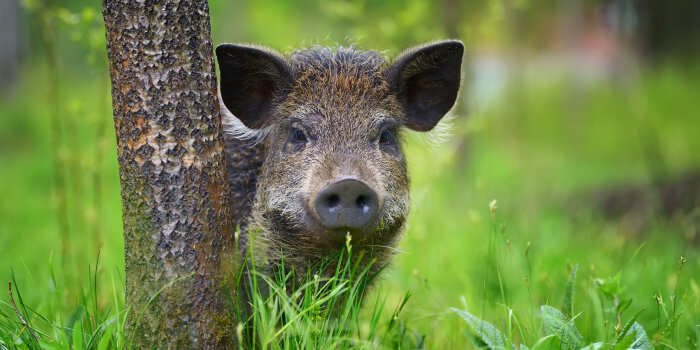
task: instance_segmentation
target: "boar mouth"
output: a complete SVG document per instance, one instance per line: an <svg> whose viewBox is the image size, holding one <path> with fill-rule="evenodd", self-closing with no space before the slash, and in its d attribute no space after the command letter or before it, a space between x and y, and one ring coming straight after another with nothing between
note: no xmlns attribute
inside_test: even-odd
<svg viewBox="0 0 700 350"><path fill-rule="evenodd" d="M362 229L343 227L331 229L325 229L311 214L301 220L293 218L279 210L271 210L265 217L272 225L277 232L281 235L281 239L288 242L303 241L317 245L321 248L332 249L339 249L345 246L347 241L347 235L350 234L352 244L365 243L369 241L374 241L371 236L378 235L383 235L382 233L386 232L388 227L381 225L380 214L376 217Z"/></svg>
<svg viewBox="0 0 700 350"><path fill-rule="evenodd" d="M379 225L379 214L372 221L362 228L344 227L340 227L329 229L322 226L315 217L312 217L308 224L309 230L311 234L319 238L326 245L336 249L344 247L346 246L349 235L352 244L365 243L377 229Z"/></svg>
<svg viewBox="0 0 700 350"><path fill-rule="evenodd" d="M343 247L347 242L349 238L351 243L351 244L355 244L364 242L365 240L374 230L364 229L366 230L360 230L352 228L347 227L343 227L331 230L323 229L322 233L328 241L337 247Z"/></svg>

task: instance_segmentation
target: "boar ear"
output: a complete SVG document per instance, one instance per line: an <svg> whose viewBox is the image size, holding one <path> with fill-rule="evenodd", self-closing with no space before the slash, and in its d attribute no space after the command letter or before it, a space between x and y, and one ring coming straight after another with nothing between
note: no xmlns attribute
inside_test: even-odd
<svg viewBox="0 0 700 350"><path fill-rule="evenodd" d="M406 112L406 125L410 128L417 131L427 131L432 129L439 121L453 106L457 97L461 78L461 66L464 47L460 41L445 41L409 50L398 57L393 65L386 72L390 86L396 93Z"/></svg>
<svg viewBox="0 0 700 350"><path fill-rule="evenodd" d="M271 122L272 104L277 92L281 90L290 78L289 72L283 57L273 52L258 48L229 44L221 44L216 49L216 54L219 65L220 75L220 93L221 99L227 109L243 123L246 127L254 129L265 127Z"/></svg>

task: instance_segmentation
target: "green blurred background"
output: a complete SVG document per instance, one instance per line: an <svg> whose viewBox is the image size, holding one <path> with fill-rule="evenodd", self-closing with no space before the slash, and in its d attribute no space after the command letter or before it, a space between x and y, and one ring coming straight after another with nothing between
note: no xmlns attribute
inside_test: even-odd
<svg viewBox="0 0 700 350"><path fill-rule="evenodd" d="M463 87L449 134L408 135L406 147L413 184L411 214L401 253L374 291L394 304L409 290L413 295L402 317L432 348L457 347L467 341L462 332L466 326L448 309L465 301L470 310L495 323L504 318L503 303L528 318L550 299L558 306L571 266L579 264L576 311L583 314L576 320L589 340L605 332L600 321L615 302L599 292L595 281L621 273L620 299L633 299L631 310L646 309L639 320L651 335L667 317L652 296L659 296L668 308L674 300L684 312L673 337L676 348L694 347L700 331L700 264L697 260L700 192L700 7L698 1L612 0L451 0L431 1L311 0L293 2L278 0L232 1L210 0L213 43L244 42L266 45L284 52L313 45L352 45L382 51L391 56L412 45L443 38L460 38L467 46ZM9 281L13 270L27 305L50 308L49 296L63 298L67 308L80 298L99 254L100 287L107 290L123 281L123 247L118 172L101 6L95 0L0 0L0 281ZM677 283L679 257L688 258ZM494 198L497 202L494 217L488 206ZM51 282L51 271L57 275L58 285Z"/></svg>

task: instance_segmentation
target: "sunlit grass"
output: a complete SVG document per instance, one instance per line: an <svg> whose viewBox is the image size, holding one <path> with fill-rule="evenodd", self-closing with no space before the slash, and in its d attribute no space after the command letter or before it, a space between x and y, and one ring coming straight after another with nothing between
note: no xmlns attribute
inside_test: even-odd
<svg viewBox="0 0 700 350"><path fill-rule="evenodd" d="M483 272L482 288L472 291L472 298L480 301L469 303L464 296L451 302L452 307L442 304L435 305L447 313L439 323L448 326L428 334L412 316L423 312L408 290L378 286L371 294L365 295L377 276L355 262L366 253L349 245L314 268L297 285L295 271L285 271L283 267L259 268L252 264L242 272L240 288L246 288L247 299L231 297L231 311L240 322L232 327L241 348L280 349L319 349L432 348L453 345L463 347L470 342L475 347L497 349L589 349L651 349L657 347L690 348L697 331L693 320L696 310L691 296L678 294L688 277L682 274L686 259L678 260L674 283L670 290L657 281L648 281L659 289L654 296L657 310L645 310L643 302L637 304L626 290L635 287L624 282L624 273L636 266L635 258L644 249L640 246L612 277L595 279L592 284L582 286L575 282L582 277L577 265L569 265L569 278L551 281L562 288L540 288L532 282L529 245L523 250L524 259L514 265L508 255L511 251L509 236L504 233L497 202L493 201L488 205L489 229L484 233L486 250L480 268ZM78 290L79 297L72 301L66 301L64 287L50 265L53 291L45 293L46 301L34 309L23 301L21 288L13 277L14 287L11 301L0 303L0 348L97 349L128 348L135 328L125 329L125 321L129 312L143 313L124 305L122 283L119 276L104 281L97 275L98 263L88 268L85 285ZM98 284L111 287L111 296L99 295ZM336 272L330 277L321 277L315 272L329 269ZM163 286L162 291L174 284L186 282L187 276ZM426 284L414 291L418 294L432 291ZM642 322L642 314L648 314L653 322ZM398 300L391 300L390 295L402 295ZM246 261L256 261L250 252ZM138 316L134 327L140 327ZM421 320L434 318L422 315Z"/></svg>

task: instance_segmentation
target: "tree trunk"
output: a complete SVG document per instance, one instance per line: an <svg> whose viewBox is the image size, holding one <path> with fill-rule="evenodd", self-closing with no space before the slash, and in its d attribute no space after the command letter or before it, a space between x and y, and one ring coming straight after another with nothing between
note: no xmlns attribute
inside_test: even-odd
<svg viewBox="0 0 700 350"><path fill-rule="evenodd" d="M112 95L119 162L124 228L126 275L126 299L130 310L127 322L127 334L135 333L132 349L164 348L229 348L235 346L233 331L236 321L228 309L228 292L237 293L233 286L237 262L229 189L222 143L217 89L211 41L208 4L206 0L104 0L103 5L112 88Z"/></svg>

